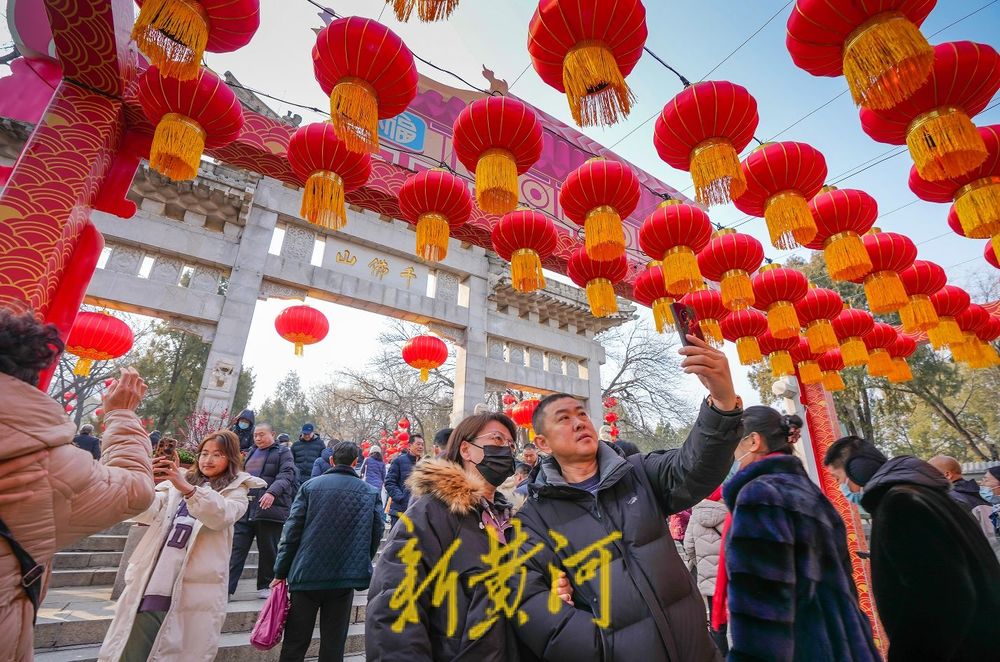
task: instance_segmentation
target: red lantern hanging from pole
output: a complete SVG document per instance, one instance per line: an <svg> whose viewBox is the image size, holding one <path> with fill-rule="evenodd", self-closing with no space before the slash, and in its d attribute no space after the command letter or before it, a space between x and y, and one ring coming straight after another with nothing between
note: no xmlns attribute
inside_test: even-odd
<svg viewBox="0 0 1000 662"><path fill-rule="evenodd" d="M930 300L930 296L942 289L947 283L945 272L938 264L923 260L915 260L912 266L900 273L900 277L909 298L909 303L900 310L901 321L905 331L909 333L927 332L938 324L938 315Z"/></svg>
<svg viewBox="0 0 1000 662"><path fill-rule="evenodd" d="M379 149L377 121L394 117L403 112L416 95L418 76L412 54L400 38L388 28L374 20L354 16L335 20L320 31L312 51L315 77L323 90L330 98L331 120L337 134L351 151L376 153Z"/></svg>
<svg viewBox="0 0 1000 662"><path fill-rule="evenodd" d="M694 308L700 329L706 341L710 344L721 347L724 341L724 337L721 328L721 322L730 312L723 304L720 292L706 288L689 293L682 298L680 302Z"/></svg>
<svg viewBox="0 0 1000 662"><path fill-rule="evenodd" d="M809 290L808 279L800 271L775 264L769 264L762 268L753 279L753 285L755 296L755 307L760 310L766 312L770 332L778 339L785 339L798 336L801 325L796 312L795 304L806 296Z"/></svg>
<svg viewBox="0 0 1000 662"><path fill-rule="evenodd" d="M637 302L652 309L656 331L662 334L675 323L670 306L683 295L678 293L673 293L667 290L663 282L662 267L655 263L639 273L633 284L633 296Z"/></svg>
<svg viewBox="0 0 1000 662"><path fill-rule="evenodd" d="M987 242L984 248L984 258L986 262L996 269L1000 269L1000 259L998 259L998 254L995 247L995 242Z"/></svg>
<svg viewBox="0 0 1000 662"><path fill-rule="evenodd" d="M746 180L740 164L739 155L751 142L759 122L756 99L743 87L727 81L704 81L688 86L664 106L655 124L653 141L659 157L673 168L691 172L698 202L705 205L726 204L746 191Z"/></svg>
<svg viewBox="0 0 1000 662"><path fill-rule="evenodd" d="M420 370L420 380L424 382L428 381L430 370L437 369L447 361L448 355L448 349L446 344L436 336L426 334L417 336L407 341L402 350L402 356L405 362L412 367Z"/></svg>
<svg viewBox="0 0 1000 662"><path fill-rule="evenodd" d="M845 366L852 367L865 365L870 357L863 337L872 330L874 323L872 316L867 312L859 309L846 308L832 322L833 327L840 342L840 352Z"/></svg>
<svg viewBox="0 0 1000 662"><path fill-rule="evenodd" d="M763 355L757 339L767 332L767 320L763 313L755 309L750 308L731 312L720 321L720 328L725 339L736 344L740 365L747 366L761 362Z"/></svg>
<svg viewBox="0 0 1000 662"><path fill-rule="evenodd" d="M901 383L909 381L913 378L912 372L906 360L910 356L917 351L917 342L905 334L897 334L896 339L887 349L893 361L893 368L888 376L888 380L892 383Z"/></svg>
<svg viewBox="0 0 1000 662"><path fill-rule="evenodd" d="M843 391L846 387L840 372L846 367L839 349L834 349L826 352L818 358L818 362L823 374L823 383L824 389L830 392Z"/></svg>
<svg viewBox="0 0 1000 662"><path fill-rule="evenodd" d="M438 262L446 259L451 227L458 227L466 223L472 212L472 199L464 180L446 171L439 169L430 169L411 175L401 187L398 195L400 210L405 220L416 225L416 254L424 260Z"/></svg>
<svg viewBox="0 0 1000 662"><path fill-rule="evenodd" d="M591 312L595 317L606 317L618 313L617 298L614 286L628 276L628 264L624 255L615 260L605 261L597 261L590 258L584 246L579 246L571 255L567 263L567 274L578 287L585 288Z"/></svg>
<svg viewBox="0 0 1000 662"><path fill-rule="evenodd" d="M964 341L964 336L955 319L962 311L969 307L971 300L967 292L960 288L952 285L946 285L930 297L930 301L938 316L938 324L927 331L928 339L935 350L955 344L959 344Z"/></svg>
<svg viewBox="0 0 1000 662"><path fill-rule="evenodd" d="M861 122L863 130L876 141L893 145L907 145L920 176L929 181L961 177L978 167L986 159L987 153L983 140L971 119L985 108L1000 87L1000 55L989 45L963 41L935 45L933 72L924 84L905 100L890 108L881 110L861 109Z"/></svg>
<svg viewBox="0 0 1000 662"><path fill-rule="evenodd" d="M971 303L955 317L955 321L964 336L962 342L951 344L950 349L954 361L965 363L972 367L974 362L979 367L987 367L988 363L981 366L983 354L980 349L981 342L977 334L979 330L990 322L990 314L979 304Z"/></svg>
<svg viewBox="0 0 1000 662"><path fill-rule="evenodd" d="M685 294L699 288L703 281L696 255L706 247L712 236L712 228L708 215L698 207L675 200L662 202L640 226L638 238L641 249L654 261L660 262L667 291Z"/></svg>
<svg viewBox="0 0 1000 662"><path fill-rule="evenodd" d="M610 261L625 255L625 236L621 220L634 212L640 196L639 182L632 170L622 162L598 158L590 159L568 175L559 192L559 204L566 216L576 223L584 226L587 255L595 260Z"/></svg>
<svg viewBox="0 0 1000 662"><path fill-rule="evenodd" d="M724 229L716 232L708 244L698 255L699 270L706 279L719 283L723 304L728 310L741 310L754 305L755 301L751 278L751 274L757 271L764 259L763 248L759 241L749 235L739 233L731 229Z"/></svg>
<svg viewBox="0 0 1000 662"><path fill-rule="evenodd" d="M969 366L975 369L991 367L1000 365L1000 356L992 344L1000 337L1000 317L991 315L986 323L976 331L977 341L977 354L970 357Z"/></svg>
<svg viewBox="0 0 1000 662"><path fill-rule="evenodd" d="M397 425L398 427L399 428L404 430L409 428L410 427L410 423L408 419L404 418L400 419Z"/></svg>
<svg viewBox="0 0 1000 662"><path fill-rule="evenodd" d="M475 173L475 189L477 205L485 212L496 214L511 212L517 207L519 197L518 176L527 172L540 158L543 145L543 133L541 125L531 108L516 99L500 96L492 96L474 101L461 111L453 124L453 145L456 156L469 171Z"/></svg>
<svg viewBox="0 0 1000 662"><path fill-rule="evenodd" d="M513 288L522 292L529 292L546 287L541 262L551 256L557 246L558 236L554 223L548 216L540 212L524 209L505 214L495 226L491 234L491 242L496 252L511 264L511 279Z"/></svg>
<svg viewBox="0 0 1000 662"><path fill-rule="evenodd" d="M808 339L803 336L799 336L797 343L790 351L791 358L795 365L800 380L806 385L818 384L823 381L823 372L819 365L818 360L822 352L815 352L812 350Z"/></svg>
<svg viewBox="0 0 1000 662"><path fill-rule="evenodd" d="M871 312L878 314L897 312L908 303L908 296L899 274L911 266L916 258L917 249L913 241L905 235L889 232L881 232L873 228L871 232L863 237L863 243L873 266L871 272L863 278L865 293Z"/></svg>
<svg viewBox="0 0 1000 662"><path fill-rule="evenodd" d="M853 281L871 272L872 264L861 237L871 229L878 215L878 208L876 200L864 191L852 189L838 189L829 186L823 188L808 204L817 229L817 234L805 247L815 250L823 250L828 273L834 281Z"/></svg>
<svg viewBox="0 0 1000 662"><path fill-rule="evenodd" d="M800 323L805 330L805 336L813 352L817 354L840 347L831 322L844 310L844 304L839 294L831 289L811 287L804 297L795 303L796 312Z"/></svg>
<svg viewBox="0 0 1000 662"><path fill-rule="evenodd" d="M780 249L790 249L810 243L818 232L807 202L821 190L827 175L827 167L823 155L815 148L805 143L793 142L779 142L763 144L748 155L742 166L748 189L732 201L738 209L747 214L765 219L772 245Z"/></svg>
<svg viewBox="0 0 1000 662"><path fill-rule="evenodd" d="M538 406L540 400L536 399L526 399L513 406L511 418L519 427L529 430L530 439L534 439L534 430L532 424L532 420L534 413Z"/></svg>
<svg viewBox="0 0 1000 662"><path fill-rule="evenodd" d="M67 337L65 351L78 357L72 373L77 376L89 376L93 361L105 361L119 358L129 352L133 346L134 338L132 331L125 322L105 312L97 312L81 311L77 316Z"/></svg>
<svg viewBox="0 0 1000 662"><path fill-rule="evenodd" d="M888 349L895 341L898 334L892 326L877 321L871 330L862 337L869 355L868 366L868 372L873 377L888 377L893 371L893 361Z"/></svg>
<svg viewBox="0 0 1000 662"><path fill-rule="evenodd" d="M795 367L790 353L798 344L798 335L786 338L775 338L771 332L767 331L757 340L762 354L768 356L773 378L778 378L795 375Z"/></svg>
<svg viewBox="0 0 1000 662"><path fill-rule="evenodd" d="M583 3L572 0L541 0L529 24L528 50L535 70L544 82L566 96L574 120L578 126L611 125L628 116L635 99L625 80L641 57L647 36L644 5L638 0L593 0Z"/></svg>
<svg viewBox="0 0 1000 662"><path fill-rule="evenodd" d="M275 328L279 336L289 342L293 343L295 356L302 356L304 352L304 346L317 343L324 339L329 331L329 323L324 314L309 305L296 305L285 308L275 319Z"/></svg>

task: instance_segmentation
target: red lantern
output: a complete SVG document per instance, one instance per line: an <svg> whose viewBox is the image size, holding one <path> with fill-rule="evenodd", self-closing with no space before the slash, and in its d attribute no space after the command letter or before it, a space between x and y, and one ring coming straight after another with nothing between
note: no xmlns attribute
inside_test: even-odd
<svg viewBox="0 0 1000 662"><path fill-rule="evenodd" d="M568 175L559 193L559 203L567 217L584 228L587 254L594 260L614 260L625 255L625 236L621 221L634 211L640 196L640 189L638 180L630 168L622 162L593 157Z"/></svg>
<svg viewBox="0 0 1000 662"><path fill-rule="evenodd" d="M892 326L877 321L871 330L862 337L869 355L868 366L868 373L874 377L888 377L894 370L892 358L888 351L889 347L894 343L898 334Z"/></svg>
<svg viewBox="0 0 1000 662"><path fill-rule="evenodd" d="M953 359L958 362L968 363L970 367L989 367L990 363L988 356L982 351L985 347L979 347L983 345L978 336L978 331L990 322L990 314L980 305L972 303L955 316L955 321L964 337L962 342L953 344L950 347Z"/></svg>
<svg viewBox="0 0 1000 662"><path fill-rule="evenodd" d="M766 312L770 332L777 338L784 339L798 336L801 325L796 312L795 303L807 296L809 288L808 280L802 272L776 264L764 266L753 279L753 285L755 296L755 307Z"/></svg>
<svg viewBox="0 0 1000 662"><path fill-rule="evenodd" d="M724 339L721 328L721 321L731 312L723 305L721 296L718 291L706 288L689 293L681 299L682 304L691 306L695 311L701 333L707 342L716 346L722 346Z"/></svg>
<svg viewBox="0 0 1000 662"><path fill-rule="evenodd" d="M504 408L504 413L508 418L512 418L513 416L513 407L506 407L508 408Z"/></svg>
<svg viewBox="0 0 1000 662"><path fill-rule="evenodd" d="M514 404L517 402L516 398L513 394L509 393L504 393L502 397L502 401L504 405L509 406Z"/></svg>
<svg viewBox="0 0 1000 662"><path fill-rule="evenodd" d="M416 225L416 255L433 263L446 259L451 227L458 227L466 223L472 212L472 199L464 180L444 170L430 169L411 175L399 190L399 202L401 213L407 221Z"/></svg>
<svg viewBox="0 0 1000 662"><path fill-rule="evenodd" d="M64 408L67 414L71 414L75 407L73 404L66 404Z"/></svg>
<svg viewBox="0 0 1000 662"><path fill-rule="evenodd" d="M987 156L986 148L971 119L985 108L1000 87L1000 55L989 45L963 41L935 45L933 72L924 84L905 100L891 108L877 111L865 108L861 110L862 129L876 141L894 145L907 145L920 176L930 181L961 177L979 166Z"/></svg>
<svg viewBox="0 0 1000 662"><path fill-rule="evenodd" d="M168 77L184 80L196 77L205 51L218 53L235 51L249 43L259 26L259 0L137 0L140 10L130 35L144 55Z"/></svg>
<svg viewBox="0 0 1000 662"><path fill-rule="evenodd" d="M840 347L831 323L844 309L843 301L838 293L830 289L814 287L809 289L804 297L795 303L796 312L800 323L805 330L805 336L813 352L820 353Z"/></svg>
<svg viewBox="0 0 1000 662"><path fill-rule="evenodd" d="M104 409L99 407L99 408L95 409L94 414L95 416L100 417L104 415Z"/></svg>
<svg viewBox="0 0 1000 662"><path fill-rule="evenodd" d="M731 229L723 229L716 232L706 247L698 255L699 270L706 279L719 283L724 306L730 310L742 310L755 304L755 298L750 275L759 268L764 258L763 246L757 240L749 235L739 233Z"/></svg>
<svg viewBox="0 0 1000 662"><path fill-rule="evenodd" d="M331 123L324 122L311 124L299 128L290 139L287 152L289 162L294 172L305 184L300 214L310 222L332 230L338 230L346 226L345 193L356 190L366 183L371 174L371 161L368 154L350 151L337 136Z"/></svg>
<svg viewBox="0 0 1000 662"><path fill-rule="evenodd" d="M639 273L633 284L633 296L637 302L652 309L657 332L662 334L675 322L670 306L683 294L668 291L664 284L663 268L654 262L652 265Z"/></svg>
<svg viewBox="0 0 1000 662"><path fill-rule="evenodd" d="M808 339L799 335L796 345L790 351L791 358L795 365L800 380L806 385L818 384L823 381L823 372L818 363L818 359L822 352L814 352L811 348Z"/></svg>
<svg viewBox="0 0 1000 662"><path fill-rule="evenodd" d="M395 435L397 441L401 446L405 444L407 445L409 444L410 436L408 432L402 431L398 431Z"/></svg>
<svg viewBox="0 0 1000 662"><path fill-rule="evenodd" d="M845 389L845 384L840 373L845 367L845 365L839 349L834 349L826 352L818 358L818 362L823 374L823 385L826 390L830 392L840 391Z"/></svg>
<svg viewBox="0 0 1000 662"><path fill-rule="evenodd" d="M994 249L1000 245L1000 124L977 128L986 148L987 158L977 167L960 177L932 182L923 179L915 168L911 169L909 184L912 191L920 198L929 202L950 203L955 202L949 218L950 226L954 216L959 225L958 234L972 238L993 238Z"/></svg>
<svg viewBox="0 0 1000 662"><path fill-rule="evenodd" d="M114 384L114 379L109 378L109 379L104 380L104 384L105 388L110 387L113 382Z"/></svg>
<svg viewBox="0 0 1000 662"><path fill-rule="evenodd" d="M853 281L869 273L872 268L871 261L860 236L871 229L878 215L878 208L876 200L864 191L852 189L837 189L833 187L824 187L808 204L817 229L817 234L806 247L816 250L823 250L828 272L834 281Z"/></svg>
<svg viewBox="0 0 1000 662"><path fill-rule="evenodd" d="M405 344L402 350L402 355L405 362L412 367L420 370L420 380L424 382L428 381L430 370L436 369L445 363L448 357L448 349L445 343L436 336L424 334L414 337Z"/></svg>
<svg viewBox="0 0 1000 662"><path fill-rule="evenodd" d="M845 76L855 104L873 108L891 108L906 99L920 87L930 75L933 63L933 50L919 28L935 5L936 0L883 0L873 3L848 0L798 0L787 22L786 45L795 65L816 76Z"/></svg>
<svg viewBox="0 0 1000 662"><path fill-rule="evenodd" d="M494 227L491 236L491 241L495 251L511 264L511 279L513 288L522 292L529 292L546 287L542 268L542 261L550 256L556 248L558 237L554 222L546 215L532 210L517 210L504 215Z"/></svg>
<svg viewBox="0 0 1000 662"><path fill-rule="evenodd" d="M912 372L906 360L910 356L917 350L917 343L911 338L903 334L897 334L896 338L892 344L887 348L893 362L893 368L888 376L888 380L892 383L900 383L912 380Z"/></svg>
<svg viewBox="0 0 1000 662"><path fill-rule="evenodd" d="M531 108L514 98L501 96L491 96L474 101L459 114L453 125L453 145L456 156L470 172L475 172L477 206L488 213L503 214L516 208L519 196L518 176L527 172L541 156L543 141L542 127Z"/></svg>
<svg viewBox="0 0 1000 662"><path fill-rule="evenodd" d="M91 312L83 311L78 314L70 330L66 343L65 351L78 357L72 374L79 376L89 376L93 361L104 361L120 358L131 350L134 339L132 331L125 322L105 312Z"/></svg>
<svg viewBox="0 0 1000 662"><path fill-rule="evenodd" d="M723 81L705 81L688 86L665 105L655 124L653 141L660 158L673 168L691 172L698 202L705 205L725 204L742 194L747 189L738 154L750 144L759 123L756 101L743 86Z"/></svg>
<svg viewBox="0 0 1000 662"><path fill-rule="evenodd" d="M532 428L532 418L540 400L536 399L525 399L513 407L511 419L520 427L531 430Z"/></svg>
<svg viewBox="0 0 1000 662"><path fill-rule="evenodd" d="M777 338L769 331L761 335L758 341L761 352L768 356L773 377L795 376L795 369L791 354L792 349L797 347L799 335L786 338Z"/></svg>
<svg viewBox="0 0 1000 662"><path fill-rule="evenodd" d="M976 354L970 357L970 367L977 368L983 368L993 366L1000 365L1000 356L991 344L989 344L1000 338L1000 318L991 315L985 324L982 325L976 332L977 341L976 346Z"/></svg>
<svg viewBox="0 0 1000 662"><path fill-rule="evenodd" d="M609 409L618 406L619 402L617 398L613 396L608 396L610 397L605 398L603 402L604 407Z"/></svg>
<svg viewBox="0 0 1000 662"><path fill-rule="evenodd" d="M846 308L831 322L840 343L840 350L845 366L850 367L860 366L866 364L869 358L867 347L863 339L865 335L871 331L874 325L874 320L868 312L858 309Z"/></svg>
<svg viewBox="0 0 1000 662"><path fill-rule="evenodd" d="M614 412L607 412L604 417L604 421L609 424L615 423L618 419L618 415Z"/></svg>
<svg viewBox="0 0 1000 662"><path fill-rule="evenodd" d="M615 425L611 425L609 429L609 433L613 440L616 441L620 434L619 428Z"/></svg>
<svg viewBox="0 0 1000 662"><path fill-rule="evenodd" d="M63 399L67 401L75 399L77 397L75 393L71 392L68 392L63 394Z"/></svg>
<svg viewBox="0 0 1000 662"><path fill-rule="evenodd" d="M993 243L987 243L984 248L984 257L987 263L996 269L1000 269L1000 260L998 260L997 252Z"/></svg>
<svg viewBox="0 0 1000 662"><path fill-rule="evenodd" d="M304 352L304 346L317 343L324 339L329 331L329 324L326 318L320 311L307 305L297 305L284 309L275 319L275 329L280 337L294 344L294 356L302 356Z"/></svg>
<svg viewBox="0 0 1000 662"><path fill-rule="evenodd" d="M640 247L651 259L661 263L666 289L679 294L685 294L700 287L703 281L696 255L706 247L711 238L712 228L708 215L698 207L671 200L663 203L643 222L638 235Z"/></svg>
<svg viewBox="0 0 1000 662"><path fill-rule="evenodd" d="M528 51L535 69L541 79L550 86L566 95L574 121L580 126L610 125L628 116L635 98L625 80L642 55L647 35L644 5L638 0L594 0L584 3L568 0L541 0L529 25Z"/></svg>
<svg viewBox="0 0 1000 662"><path fill-rule="evenodd" d="M402 418L398 423L398 428L402 429L404 430L409 428L410 427L410 423L408 419Z"/></svg>
<svg viewBox="0 0 1000 662"><path fill-rule="evenodd" d="M928 338L932 346L937 349L963 342L965 337L955 319L962 311L969 307L971 300L967 292L956 286L946 285L930 297L930 302L938 315L938 324L927 332Z"/></svg>
<svg viewBox="0 0 1000 662"><path fill-rule="evenodd" d="M908 296L899 274L911 266L917 255L917 249L913 241L905 235L889 232L880 232L874 229L863 238L865 248L873 265L871 273L864 277L864 287L870 310L877 314L896 312L908 304Z"/></svg>
<svg viewBox="0 0 1000 662"><path fill-rule="evenodd" d="M156 127L150 151L149 164L154 170L174 181L192 180L197 174L204 149L223 147L236 139L242 130L244 118L240 102L230 88L214 74L205 69L200 69L196 77L183 81L172 78L163 78L156 66L151 66L143 73L138 82L137 97L148 120Z"/></svg>
<svg viewBox="0 0 1000 662"><path fill-rule="evenodd" d="M721 330L725 339L736 344L737 350L741 365L747 366L759 363L762 359L762 353L757 339L767 331L767 320L763 313L752 308L732 312L725 316L720 323Z"/></svg>
<svg viewBox="0 0 1000 662"><path fill-rule="evenodd" d="M943 269L935 263L923 260L915 260L912 266L900 273L900 277L909 298L909 303L900 310L900 317L905 331L909 333L926 332L938 324L938 315L930 300L930 296L946 286L947 280Z"/></svg>
<svg viewBox="0 0 1000 662"><path fill-rule="evenodd" d="M604 261L597 261L590 258L584 246L579 246L571 255L567 263L567 274L578 287L585 288L591 312L595 317L606 317L618 312L617 299L614 287L628 275L628 265L624 255L614 260Z"/></svg>
<svg viewBox="0 0 1000 662"><path fill-rule="evenodd" d="M330 97L331 119L336 133L353 152L378 152L378 120L391 118L403 112L416 95L418 75L411 52L397 35L388 28L374 20L354 16L334 20L318 34L312 53L315 77L323 90Z"/></svg>
<svg viewBox="0 0 1000 662"><path fill-rule="evenodd" d="M807 202L821 190L827 175L827 167L823 155L811 145L795 142L766 143L748 155L742 166L748 184L745 193L732 201L744 213L765 219L772 245L780 249L789 249L810 243L818 232Z"/></svg>

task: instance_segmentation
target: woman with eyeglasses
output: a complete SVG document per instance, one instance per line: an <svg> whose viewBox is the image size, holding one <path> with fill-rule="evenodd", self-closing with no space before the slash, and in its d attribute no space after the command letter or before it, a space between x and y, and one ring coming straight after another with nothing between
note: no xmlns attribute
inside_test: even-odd
<svg viewBox="0 0 1000 662"><path fill-rule="evenodd" d="M161 457L153 461L153 477L161 479L152 506L134 520L150 526L130 560L126 575L126 587L117 604L116 612L99 655L99 660L110 662L137 662L149 660L167 662L212 661L215 657L226 610L229 562L234 526L247 510L249 489L267 486L264 481L242 471L239 437L231 431L220 430L205 437L199 445L197 465L185 473L180 472L175 458Z"/></svg>
<svg viewBox="0 0 1000 662"><path fill-rule="evenodd" d="M517 646L502 611L496 614L491 596L497 597L507 581L491 587L485 558L491 553L491 536L498 543L512 542L511 506L497 489L515 471L514 442L517 432L511 419L499 413L482 413L464 419L452 432L440 459L426 459L416 465L408 481L414 497L404 515L391 531L374 571L369 591L366 618L366 648L369 660L473 660L477 662L505 662L518 659ZM560 583L560 593L566 599L568 584ZM424 579L430 579L425 590L418 591ZM507 601L514 602L517 596L512 594Z"/></svg>

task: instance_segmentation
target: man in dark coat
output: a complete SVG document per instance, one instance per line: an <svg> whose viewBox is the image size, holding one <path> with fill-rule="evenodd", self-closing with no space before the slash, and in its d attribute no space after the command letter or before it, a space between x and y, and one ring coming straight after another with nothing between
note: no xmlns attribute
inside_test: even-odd
<svg viewBox="0 0 1000 662"><path fill-rule="evenodd" d="M830 445L823 462L851 493L861 493L861 504L873 517L870 545L873 594L890 642L889 661L930 660L937 662L997 659L1000 605L1000 567L978 525L949 494L949 483L937 469L913 456L901 456L888 460L868 441L850 435Z"/></svg>
<svg viewBox="0 0 1000 662"><path fill-rule="evenodd" d="M367 589L372 576L372 561L378 549L385 528L379 492L360 479L354 470L359 456L358 446L351 442L337 442L331 454L332 468L303 485L296 497L283 531L276 562L274 583L287 579L291 600L281 652L282 659L303 659L312 640L318 610L320 617L320 660L342 660L351 617L354 591Z"/></svg>
<svg viewBox="0 0 1000 662"><path fill-rule="evenodd" d="M245 454L250 451L254 443L254 432L255 414L253 410L249 409L245 409L239 415L230 428L239 438L241 451Z"/></svg>
<svg viewBox="0 0 1000 662"><path fill-rule="evenodd" d="M411 496L410 489L407 484L407 480L416 464L423 454L424 448L424 439L418 435L414 435L410 441L407 452L402 453L394 459L387 470L384 487L391 501L390 510L391 525L395 525L400 513L405 512L409 504Z"/></svg>
<svg viewBox="0 0 1000 662"><path fill-rule="evenodd" d="M72 439L72 444L92 454L95 460L101 460L101 446L100 441L97 437L93 436L93 425L86 424L80 427L79 434Z"/></svg>
<svg viewBox="0 0 1000 662"><path fill-rule="evenodd" d="M271 426L265 422L255 426L254 445L245 459L244 471L265 480L267 488L257 488L250 491L248 511L235 525L229 577L229 595L234 594L252 543L256 538L258 550L257 588L259 597L265 599L269 595L277 549L283 526L288 516L297 485L291 451L276 443Z"/></svg>
<svg viewBox="0 0 1000 662"><path fill-rule="evenodd" d="M311 477L314 463L321 455L326 446L320 435L316 433L314 424L307 423L302 426L300 437L291 447L298 480L300 484Z"/></svg>
<svg viewBox="0 0 1000 662"><path fill-rule="evenodd" d="M335 447L342 441L334 438L329 440L326 446L319 456L314 462L312 466L309 478L313 478L323 474L330 469L331 461Z"/></svg>
<svg viewBox="0 0 1000 662"><path fill-rule="evenodd" d="M537 446L548 455L532 473L528 499L518 516L529 536L521 551L542 548L526 562L527 574L521 607L528 618L517 627L517 636L533 655L549 661L638 660L645 662L704 662L720 658L709 636L705 607L692 577L679 555L667 527L667 515L689 508L710 494L727 475L739 437L742 407L736 395L725 356L696 337L688 335L690 345L681 349L684 371L698 376L709 391L690 436L681 448L626 458L611 445L601 441L584 405L569 394L549 395L538 405L533 418ZM550 609L554 572L565 572L573 589L572 605L560 604L554 614ZM594 560L598 564L588 577L585 566Z"/></svg>
<svg viewBox="0 0 1000 662"><path fill-rule="evenodd" d="M961 505L971 514L973 509L980 506L990 506L980 495L980 487L975 481L964 478L960 464L955 458L944 455L939 455L930 459L928 463L942 473L949 482L952 488L948 494Z"/></svg>

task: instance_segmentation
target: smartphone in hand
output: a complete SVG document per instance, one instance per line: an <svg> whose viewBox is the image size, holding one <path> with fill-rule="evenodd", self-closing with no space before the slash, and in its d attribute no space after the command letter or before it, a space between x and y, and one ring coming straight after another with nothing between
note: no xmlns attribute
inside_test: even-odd
<svg viewBox="0 0 1000 662"><path fill-rule="evenodd" d="M687 339L687 335L693 335L704 341L704 336L698 323L696 312L692 306L681 303L672 303L671 309L674 319L674 324L679 336L682 346L689 346L690 342Z"/></svg>
<svg viewBox="0 0 1000 662"><path fill-rule="evenodd" d="M154 460L161 457L166 457L170 459L174 459L177 444L177 440L172 438L161 438L153 452L152 456Z"/></svg>

